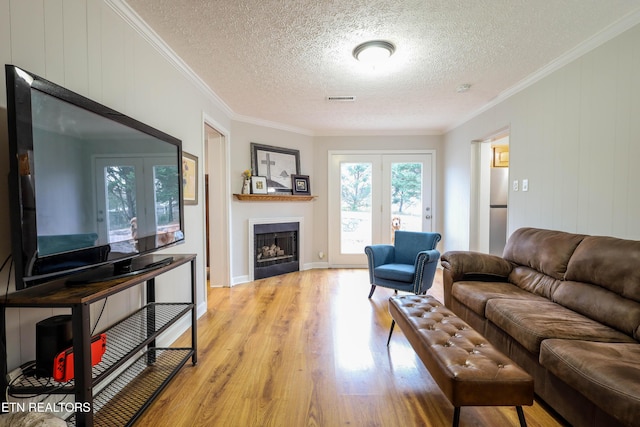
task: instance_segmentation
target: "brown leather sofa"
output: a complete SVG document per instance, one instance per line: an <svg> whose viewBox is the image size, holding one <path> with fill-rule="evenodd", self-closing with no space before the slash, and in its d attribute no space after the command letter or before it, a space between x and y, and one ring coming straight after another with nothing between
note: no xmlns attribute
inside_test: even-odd
<svg viewBox="0 0 640 427"><path fill-rule="evenodd" d="M445 305L533 376L536 394L568 422L575 426L637 426L640 420L640 242L609 237L580 235L557 231L529 228L522 228L512 233L501 257L469 251L451 251L442 255Z"/></svg>

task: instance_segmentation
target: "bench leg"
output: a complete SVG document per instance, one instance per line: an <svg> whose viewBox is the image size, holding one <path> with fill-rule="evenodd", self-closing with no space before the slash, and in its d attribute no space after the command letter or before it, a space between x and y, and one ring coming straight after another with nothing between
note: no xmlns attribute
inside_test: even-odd
<svg viewBox="0 0 640 427"><path fill-rule="evenodd" d="M516 406L516 408L521 427L527 427L527 426L524 413L522 407L520 406Z"/></svg>
<svg viewBox="0 0 640 427"><path fill-rule="evenodd" d="M460 407L454 407L453 423L452 426L454 427L458 427L460 418Z"/></svg>
<svg viewBox="0 0 640 427"><path fill-rule="evenodd" d="M389 335L388 337L387 346L389 346L390 341L395 325L395 321L393 318L392 323L390 329Z"/></svg>

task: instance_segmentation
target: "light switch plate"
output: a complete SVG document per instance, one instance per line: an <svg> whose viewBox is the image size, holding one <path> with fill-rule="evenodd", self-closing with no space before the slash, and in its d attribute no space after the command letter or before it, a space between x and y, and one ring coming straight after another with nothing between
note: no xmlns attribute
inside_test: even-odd
<svg viewBox="0 0 640 427"><path fill-rule="evenodd" d="M522 182L522 191L528 191L528 179L523 179Z"/></svg>

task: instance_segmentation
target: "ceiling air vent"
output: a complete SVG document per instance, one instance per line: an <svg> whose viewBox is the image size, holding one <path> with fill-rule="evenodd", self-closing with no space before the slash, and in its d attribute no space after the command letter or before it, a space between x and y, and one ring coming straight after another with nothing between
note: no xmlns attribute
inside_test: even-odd
<svg viewBox="0 0 640 427"><path fill-rule="evenodd" d="M336 102L354 102L355 100L355 96L328 96L326 97L327 101Z"/></svg>

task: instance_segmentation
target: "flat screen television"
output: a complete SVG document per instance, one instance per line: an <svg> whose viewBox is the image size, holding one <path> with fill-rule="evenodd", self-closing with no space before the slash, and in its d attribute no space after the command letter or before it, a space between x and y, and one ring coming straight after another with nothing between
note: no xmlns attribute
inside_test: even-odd
<svg viewBox="0 0 640 427"><path fill-rule="evenodd" d="M80 272L81 281L95 281L134 273L138 270L157 266L139 264L147 258L141 256L184 241L182 154L181 141L169 135L16 66L6 64L7 108L10 164L9 187L12 246L17 291L62 276Z"/></svg>

